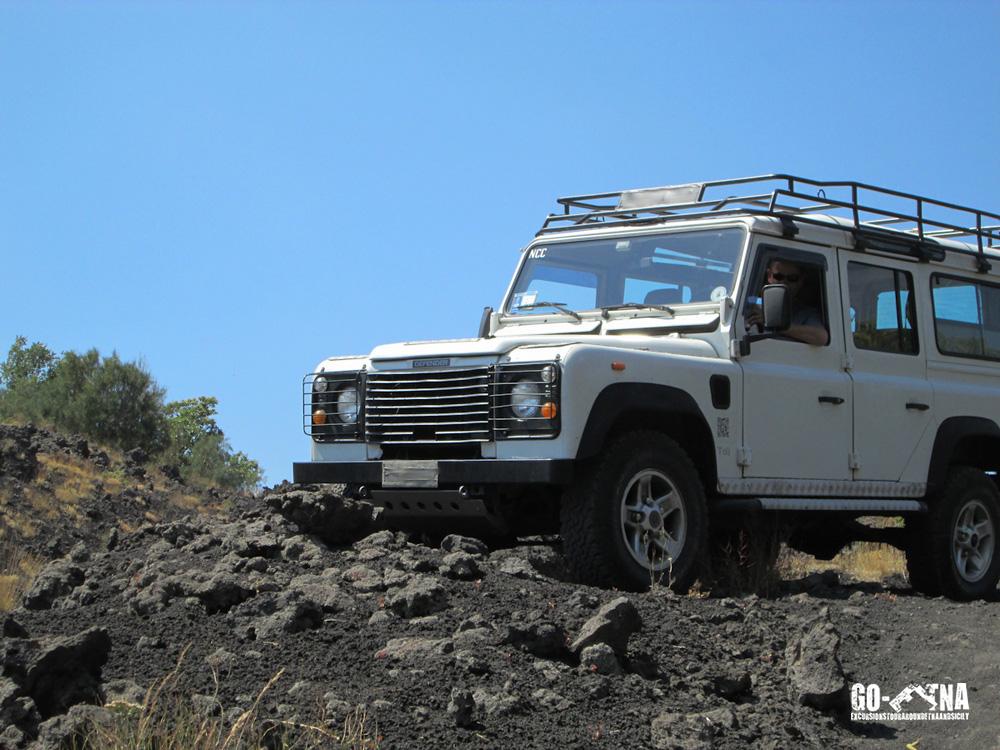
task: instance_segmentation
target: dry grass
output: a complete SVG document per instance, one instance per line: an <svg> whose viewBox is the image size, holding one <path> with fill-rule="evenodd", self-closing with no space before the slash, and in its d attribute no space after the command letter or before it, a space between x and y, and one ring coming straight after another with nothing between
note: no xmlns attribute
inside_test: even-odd
<svg viewBox="0 0 1000 750"><path fill-rule="evenodd" d="M309 725L261 717L261 702L283 675L280 669L258 693L252 705L229 722L220 716L210 716L198 711L187 697L178 688L186 648L174 670L148 690L143 704L113 703L108 705L113 717L110 722L92 724L85 738L74 743L74 750L254 750L261 748L280 750L319 750L324 747L339 750L377 750L380 739L364 708L358 706L335 730L323 725Z"/></svg>
<svg viewBox="0 0 1000 750"><path fill-rule="evenodd" d="M890 545L870 542L856 542L843 550L831 560L825 561L785 548L778 562L778 570L783 578L798 578L810 573L831 570L848 575L859 581L868 582L880 582L893 575L906 575L905 555L901 551ZM903 528L903 519L896 517L867 517L859 520L868 526L876 528Z"/></svg>
<svg viewBox="0 0 1000 750"><path fill-rule="evenodd" d="M32 583L44 564L44 561L32 555L21 547L15 545L10 539L0 539L0 612L10 611L18 605L24 593L31 587Z"/></svg>
<svg viewBox="0 0 1000 750"><path fill-rule="evenodd" d="M870 542L857 542L847 547L831 560L820 560L780 544L780 535L775 531L751 527L747 529L738 529L726 535L719 535L713 540L711 576L707 584L709 588L720 586L727 590L768 596L779 592L783 581L801 578L810 574L832 570L861 582L882 582L894 575L906 576L905 556L901 551L890 545ZM877 527L902 527L902 518L875 517L862 519L866 525Z"/></svg>
<svg viewBox="0 0 1000 750"><path fill-rule="evenodd" d="M40 466L40 473L48 478L58 481L57 493L61 493L63 499L68 500L92 494L96 491L113 493L120 492L124 484L123 480L112 472L104 472L88 460L69 455L40 453L38 459Z"/></svg>
<svg viewBox="0 0 1000 750"><path fill-rule="evenodd" d="M784 548L778 562L778 571L782 578L799 578L814 572L833 570L864 582L881 582L893 574L906 575L905 558L902 552L888 545L865 542L858 542L845 549L830 561L823 561L793 550Z"/></svg>
<svg viewBox="0 0 1000 750"><path fill-rule="evenodd" d="M711 563L710 588L721 587L729 591L752 593L764 596L774 595L780 588L781 578L775 564L780 538L778 529L766 523L756 522L741 528L736 528L715 534L710 541Z"/></svg>
<svg viewBox="0 0 1000 750"><path fill-rule="evenodd" d="M34 538L47 521L63 520L76 527L86 524L85 510L88 500L105 495L117 496L130 486L141 484L148 490L159 492L165 500L165 505L186 512L216 514L222 511L221 503L195 488L182 488L168 481L151 468L147 479L133 481L125 477L121 470L104 470L86 459L70 455L39 453L38 457L39 469L35 480L20 487L16 503L0 492L0 515L4 530L23 539ZM156 523L163 519L165 508L146 508L142 500L142 516L145 521ZM124 459L116 452L105 449L111 457L112 465L119 464ZM127 533L135 529L121 518L120 530Z"/></svg>

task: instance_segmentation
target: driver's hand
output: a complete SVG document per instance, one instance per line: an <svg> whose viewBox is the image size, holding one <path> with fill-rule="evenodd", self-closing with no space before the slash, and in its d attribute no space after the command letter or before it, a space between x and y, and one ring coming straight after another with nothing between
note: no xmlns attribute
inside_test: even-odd
<svg viewBox="0 0 1000 750"><path fill-rule="evenodd" d="M758 305L752 305L747 310L745 314L745 324L747 330L755 326L762 329L763 317L761 307Z"/></svg>

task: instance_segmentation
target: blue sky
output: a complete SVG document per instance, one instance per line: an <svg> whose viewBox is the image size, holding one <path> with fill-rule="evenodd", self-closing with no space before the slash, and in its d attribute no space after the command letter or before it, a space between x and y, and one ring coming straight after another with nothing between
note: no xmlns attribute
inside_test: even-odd
<svg viewBox="0 0 1000 750"><path fill-rule="evenodd" d="M294 460L308 460L309 444L301 429L300 378L326 355L366 352L380 342L473 335L484 305L499 303L521 248L535 232L557 196L776 172L870 182L1000 211L1000 2L420 2L246 2L0 3L0 350L21 333L58 351L89 349L142 360L173 399L212 394L220 399L219 421L234 447L261 461L270 484L289 477Z"/></svg>

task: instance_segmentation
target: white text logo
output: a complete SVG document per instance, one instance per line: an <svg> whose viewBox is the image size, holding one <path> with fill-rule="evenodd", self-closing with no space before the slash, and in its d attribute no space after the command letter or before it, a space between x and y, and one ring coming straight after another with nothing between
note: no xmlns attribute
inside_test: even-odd
<svg viewBox="0 0 1000 750"><path fill-rule="evenodd" d="M969 713L968 689L966 683L911 683L897 693L883 694L879 684L857 684L851 686L851 721L944 720L967 720Z"/></svg>

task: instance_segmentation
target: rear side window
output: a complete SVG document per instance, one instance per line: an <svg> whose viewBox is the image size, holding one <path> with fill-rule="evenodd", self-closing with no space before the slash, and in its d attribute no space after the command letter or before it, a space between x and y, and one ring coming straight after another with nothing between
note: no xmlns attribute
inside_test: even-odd
<svg viewBox="0 0 1000 750"><path fill-rule="evenodd" d="M854 262L849 262L848 275L853 343L858 349L915 355L919 350L915 317L915 309L911 274L899 270Z"/></svg>
<svg viewBox="0 0 1000 750"><path fill-rule="evenodd" d="M973 358L1000 359L1000 287L985 284L972 280L935 274L931 277L936 337L938 348L942 353Z"/></svg>

